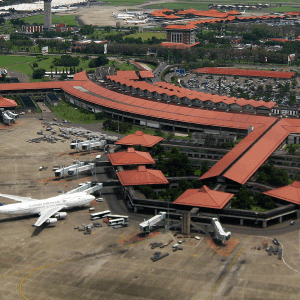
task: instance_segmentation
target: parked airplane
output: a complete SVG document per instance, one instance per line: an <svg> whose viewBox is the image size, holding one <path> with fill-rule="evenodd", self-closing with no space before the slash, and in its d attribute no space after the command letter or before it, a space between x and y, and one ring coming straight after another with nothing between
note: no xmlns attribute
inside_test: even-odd
<svg viewBox="0 0 300 300"><path fill-rule="evenodd" d="M126 9L126 13L132 15L142 15L145 13L142 11L128 11L128 9Z"/></svg>
<svg viewBox="0 0 300 300"><path fill-rule="evenodd" d="M124 20L128 18L131 18L129 19L133 18L133 16L128 14L125 14L115 13L113 11L112 16L113 14L114 18L119 19L124 19Z"/></svg>
<svg viewBox="0 0 300 300"><path fill-rule="evenodd" d="M135 25L139 24L143 24L147 23L148 19L140 20L127 20L126 18L125 23L128 24L135 24Z"/></svg>
<svg viewBox="0 0 300 300"><path fill-rule="evenodd" d="M63 209L78 206L83 206L93 201L95 197L84 192L76 192L78 193L65 194L41 200L33 199L29 197L24 197L4 194L0 194L0 196L18 201L23 203L11 204L5 205L0 207L0 213L9 214L18 214L22 215L39 214L39 217L36 222L33 226L38 227L44 223L49 224L57 223L57 219L61 219L66 217L67 213L65 212L58 212Z"/></svg>

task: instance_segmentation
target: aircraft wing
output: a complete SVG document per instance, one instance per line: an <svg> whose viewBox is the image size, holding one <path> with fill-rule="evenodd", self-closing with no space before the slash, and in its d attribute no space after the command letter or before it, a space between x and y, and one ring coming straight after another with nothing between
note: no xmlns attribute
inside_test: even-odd
<svg viewBox="0 0 300 300"><path fill-rule="evenodd" d="M64 206L57 206L49 209L45 209L40 212L40 216L37 220L35 224L31 226L37 227L41 225L49 218L54 214L61 210Z"/></svg>
<svg viewBox="0 0 300 300"><path fill-rule="evenodd" d="M3 197L17 201L22 202L30 201L34 201L38 199L33 199L29 197L24 197L12 195L2 194L0 194L1 197Z"/></svg>

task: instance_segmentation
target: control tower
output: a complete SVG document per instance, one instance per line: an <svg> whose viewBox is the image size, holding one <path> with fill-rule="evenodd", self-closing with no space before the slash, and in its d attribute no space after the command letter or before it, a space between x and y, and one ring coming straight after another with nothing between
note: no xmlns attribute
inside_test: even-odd
<svg viewBox="0 0 300 300"><path fill-rule="evenodd" d="M51 15L51 4L52 0L44 0L44 30L46 31L50 30L52 24Z"/></svg>

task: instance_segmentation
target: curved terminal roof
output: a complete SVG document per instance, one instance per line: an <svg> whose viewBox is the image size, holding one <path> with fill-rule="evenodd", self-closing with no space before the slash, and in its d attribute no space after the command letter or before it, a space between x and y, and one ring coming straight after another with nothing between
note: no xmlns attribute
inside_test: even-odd
<svg viewBox="0 0 300 300"><path fill-rule="evenodd" d="M266 102L261 100L257 101L252 99L248 100L241 98L230 97L217 95L195 91L192 91L188 89L176 86L172 84L164 82L160 82L150 83L143 81L136 81L132 80L124 75L119 77L120 72L116 75L111 75L107 76L108 79L115 82L128 87L131 87L145 91L154 92L161 95L165 94L171 97L176 95L179 99L184 97L192 101L198 99L203 102L208 101L215 103L224 103L228 105L236 104L242 107L249 105L256 108L261 107L272 108L278 105L273 101Z"/></svg>
<svg viewBox="0 0 300 300"><path fill-rule="evenodd" d="M162 103L133 97L121 94L107 89L88 80L84 72L74 75L74 81L39 82L25 83L9 83L0 85L0 91L16 91L20 90L24 91L50 89L62 89L67 93L84 101L106 108L117 110L121 112L128 113L142 117L147 117L163 120L199 125L204 125L218 127L240 129L247 130L249 126L253 126L257 129L276 119L265 116L258 116L243 114L228 112L203 110L203 109L179 106L175 104Z"/></svg>

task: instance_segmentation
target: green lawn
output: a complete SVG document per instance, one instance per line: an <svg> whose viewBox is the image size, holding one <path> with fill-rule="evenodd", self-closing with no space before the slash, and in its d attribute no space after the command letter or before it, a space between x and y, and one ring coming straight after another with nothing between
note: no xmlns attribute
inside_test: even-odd
<svg viewBox="0 0 300 300"><path fill-rule="evenodd" d="M133 65L131 64L124 63L121 65L116 67L120 70L123 71L138 71L139 69Z"/></svg>
<svg viewBox="0 0 300 300"><path fill-rule="evenodd" d="M0 67L4 68L9 66L14 65L21 63L27 63L36 61L36 59L35 57L25 56L16 56L0 55Z"/></svg>
<svg viewBox="0 0 300 300"><path fill-rule="evenodd" d="M89 112L89 111L78 108L75 106L64 101L61 101L61 102L60 106L52 106L51 108L55 115L59 118L65 119L72 122L80 124L85 124L103 122L100 120L96 120L96 117L94 113Z"/></svg>
<svg viewBox="0 0 300 300"><path fill-rule="evenodd" d="M137 38L141 37L143 41L148 40L146 39L151 39L153 36L159 39L166 39L166 33L164 32L144 32L142 33L137 33L125 36L124 37L124 38L128 37Z"/></svg>
<svg viewBox="0 0 300 300"><path fill-rule="evenodd" d="M52 14L52 23L66 23L67 26L77 26L78 24L79 23L75 20L75 16L71 15L66 15L60 16ZM44 16L45 15L42 14L38 15L22 18L25 22L31 24L35 23L40 24L44 24Z"/></svg>
<svg viewBox="0 0 300 300"><path fill-rule="evenodd" d="M38 60L36 57L32 56L12 56L0 55L0 67L26 74L27 76L31 77L32 73L33 73L33 69L31 66L33 62L37 62L38 64L38 68L41 68L46 70L47 71L51 71L51 70L50 66L53 65L52 62L54 58L62 56L60 55L49 55L47 59L42 60ZM87 70L89 69L88 64L90 60L84 60L80 59L80 63L78 67L75 68L82 68L83 70ZM55 70L60 71L66 70L66 67L62 67L58 66L53 68L52 71L55 72Z"/></svg>

